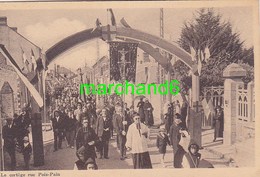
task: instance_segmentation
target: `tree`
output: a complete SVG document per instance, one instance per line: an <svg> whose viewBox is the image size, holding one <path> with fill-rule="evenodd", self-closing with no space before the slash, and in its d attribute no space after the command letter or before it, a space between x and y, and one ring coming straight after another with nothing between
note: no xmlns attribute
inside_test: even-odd
<svg viewBox="0 0 260 177"><path fill-rule="evenodd" d="M202 88L208 86L214 86L223 85L224 79L222 78L223 72L227 65L231 63L237 63L242 61L242 63L246 63L250 66L253 66L254 62L253 61L253 48L247 49L243 49L243 41L240 40L239 34L232 31L232 26L230 22L221 20L222 16L218 14L216 14L213 8L209 9L201 9L196 12L194 16L192 21L185 22L181 32L181 36L178 42L181 47L191 54L190 47L193 47L196 53L196 58L200 57L203 59L205 55L205 49L208 48L210 53L210 59L207 61L202 61L202 67L200 80L200 84ZM177 68L181 68L186 69L185 72L188 73L188 68L183 67L184 63L179 64L175 64L174 69L178 72ZM183 79L189 81L185 84L191 87L190 79L187 79L187 74L179 74L183 76ZM249 74L248 81L253 79Z"/></svg>

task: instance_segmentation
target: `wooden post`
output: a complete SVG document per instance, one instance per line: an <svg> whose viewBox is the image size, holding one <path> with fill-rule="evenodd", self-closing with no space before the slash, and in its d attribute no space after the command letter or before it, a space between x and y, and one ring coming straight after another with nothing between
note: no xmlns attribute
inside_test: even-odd
<svg viewBox="0 0 260 177"><path fill-rule="evenodd" d="M202 120L201 105L199 99L200 89L199 76L197 76L193 74L192 77L192 106L190 109L188 117L188 128L190 132L191 136L191 140L192 138L200 147L202 146L201 141L201 136L202 130L201 126Z"/></svg>
<svg viewBox="0 0 260 177"><path fill-rule="evenodd" d="M43 144L42 125L42 113L40 113L44 110L38 106L38 105L32 96L31 97L31 106L32 110L31 115L31 124L32 132L33 148L33 152L34 166L39 166L44 165L44 151ZM36 82L38 83L34 83L36 89L39 91L42 86L42 85L40 81Z"/></svg>
<svg viewBox="0 0 260 177"><path fill-rule="evenodd" d="M42 130L42 126L41 113L34 113L32 116L31 123L32 129L33 147L33 152L34 166L40 166L44 165L44 156L43 141Z"/></svg>

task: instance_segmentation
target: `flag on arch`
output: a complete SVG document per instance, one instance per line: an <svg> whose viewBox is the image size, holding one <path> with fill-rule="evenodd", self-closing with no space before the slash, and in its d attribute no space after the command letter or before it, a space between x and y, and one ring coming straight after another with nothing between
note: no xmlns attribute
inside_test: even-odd
<svg viewBox="0 0 260 177"><path fill-rule="evenodd" d="M32 96L35 100L39 107L42 107L43 105L43 100L41 96L34 86L32 85L28 79L28 78L25 77L22 72L18 65L7 50L4 46L5 45L0 44L0 51L5 58L10 61L11 66L13 67L17 74L21 79L25 85L28 89ZM24 52L22 49L23 53L24 55Z"/></svg>
<svg viewBox="0 0 260 177"><path fill-rule="evenodd" d="M202 105L204 112L204 113L206 117L206 119L208 119L211 112L209 106L207 102L207 100L205 97L202 101Z"/></svg>
<svg viewBox="0 0 260 177"><path fill-rule="evenodd" d="M196 53L195 49L191 46L190 47L191 54L192 58L192 61L196 61Z"/></svg>
<svg viewBox="0 0 260 177"><path fill-rule="evenodd" d="M202 68L202 63L200 57L198 57L198 74L200 77Z"/></svg>
<svg viewBox="0 0 260 177"><path fill-rule="evenodd" d="M208 46L205 48L204 54L205 52L205 62L207 62L209 60L210 56L210 52Z"/></svg>
<svg viewBox="0 0 260 177"><path fill-rule="evenodd" d="M211 114L215 114L215 111L212 99L213 98L209 99L208 104Z"/></svg>
<svg viewBox="0 0 260 177"><path fill-rule="evenodd" d="M34 71L34 73L37 68L37 64L33 50L31 48L31 58L32 64L31 71Z"/></svg>
<svg viewBox="0 0 260 177"><path fill-rule="evenodd" d="M23 62L26 68L27 73L30 72L29 66L30 64L24 51L21 46L22 56ZM23 66L22 70L26 69L24 67Z"/></svg>

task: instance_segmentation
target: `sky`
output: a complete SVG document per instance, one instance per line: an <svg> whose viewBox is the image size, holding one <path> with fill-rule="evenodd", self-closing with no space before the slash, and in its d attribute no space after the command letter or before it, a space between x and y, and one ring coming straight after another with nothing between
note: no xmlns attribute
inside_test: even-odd
<svg viewBox="0 0 260 177"><path fill-rule="evenodd" d="M8 25L11 27L17 27L19 33L37 45L45 51L53 45L66 37L75 33L86 29L95 27L95 22L98 17L103 25L110 23L110 17L108 12L104 8L100 9L84 9L51 9L9 10L0 10L0 16L6 16L8 19ZM97 56L97 46L99 46L99 57L101 57L108 54L108 45L101 40L94 40L83 43L59 56L52 64L57 63L73 70L81 66L86 62L88 66L92 66L96 62ZM160 32L159 23L160 25L159 16L160 12L159 8L125 8L123 9L113 8L118 26L120 19L124 17L131 27L145 32L159 36ZM248 48L253 46L253 15L251 7L228 7L223 8L214 8L216 12L222 15L222 19L231 23L233 27L234 32L238 32L242 41L245 41L245 47ZM199 8L164 8L164 27L165 39L173 41L177 41L180 36L181 31L184 22L192 20L193 16Z"/></svg>

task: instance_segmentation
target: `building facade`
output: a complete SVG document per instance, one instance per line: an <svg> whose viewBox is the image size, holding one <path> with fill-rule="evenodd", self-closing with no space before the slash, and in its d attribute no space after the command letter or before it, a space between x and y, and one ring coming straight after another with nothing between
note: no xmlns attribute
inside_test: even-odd
<svg viewBox="0 0 260 177"><path fill-rule="evenodd" d="M40 48L24 37L18 33L18 29L15 27L9 27L7 21L7 17L0 17L0 43L3 44L15 61L20 69L27 75L29 71L24 68L32 69L32 56L33 54L36 60L40 57L41 52ZM8 82L10 86L13 91L14 101L14 112L19 114L22 107L27 104L30 99L29 93L27 89L5 57L0 54L0 83ZM25 66L24 59L25 57L28 61L28 66Z"/></svg>

